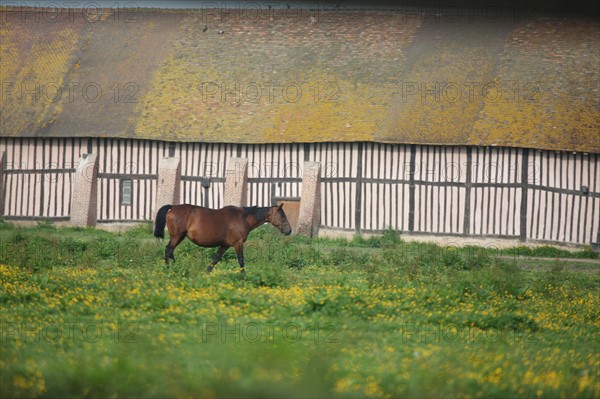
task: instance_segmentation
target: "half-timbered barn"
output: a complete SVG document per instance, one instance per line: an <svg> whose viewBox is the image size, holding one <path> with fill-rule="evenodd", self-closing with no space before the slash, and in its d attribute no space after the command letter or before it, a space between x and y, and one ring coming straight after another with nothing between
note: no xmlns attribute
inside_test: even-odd
<svg viewBox="0 0 600 399"><path fill-rule="evenodd" d="M110 9L27 9L9 6L2 8L0 34L2 219L72 221L77 180L91 183L94 210L86 224L151 221L158 206L162 165L176 158L178 167L172 178L179 202L215 207L223 207L229 159L242 158L247 161L246 205L265 205L284 200L292 204L302 198L305 165L319 165L319 232L377 233L390 228L407 235L505 238L524 241L585 245L600 241L600 71L600 23L580 16L564 17L527 12L445 12L422 10L377 11L247 7L241 4L227 9L173 10ZM96 171L79 168L93 154Z"/></svg>

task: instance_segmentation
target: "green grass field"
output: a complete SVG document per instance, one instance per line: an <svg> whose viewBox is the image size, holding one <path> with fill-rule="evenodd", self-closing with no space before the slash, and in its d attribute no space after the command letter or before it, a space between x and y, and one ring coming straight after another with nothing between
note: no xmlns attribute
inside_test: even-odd
<svg viewBox="0 0 600 399"><path fill-rule="evenodd" d="M166 269L162 260L165 242L156 242L147 225L119 234L90 229L58 229L47 223L24 229L3 222L0 226L0 397L184 397L352 397L600 397L600 296L600 263L590 250L572 253L552 248L501 250L467 247L462 249L404 242L391 230L381 237L349 241L280 236L270 225L254 231L247 242L245 281L241 276L232 250L209 276L204 272L215 250L200 248L186 241L174 252L178 262ZM547 261L535 259L535 267L524 268L512 255L548 257Z"/></svg>

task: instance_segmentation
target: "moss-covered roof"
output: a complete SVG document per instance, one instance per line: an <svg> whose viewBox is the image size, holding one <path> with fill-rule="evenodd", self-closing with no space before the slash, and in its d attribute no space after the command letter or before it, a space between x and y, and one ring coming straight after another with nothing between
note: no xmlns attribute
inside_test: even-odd
<svg viewBox="0 0 600 399"><path fill-rule="evenodd" d="M138 12L130 19L106 10L99 19L64 13L58 18L23 19L22 15L4 10L0 27L0 78L2 91L0 122L3 136L74 136L127 137L184 141L257 143L262 142L364 141L439 144L494 145L591 152L600 153L600 23L576 17L531 17L522 21L509 20L491 22L478 17L459 22L396 12L360 11L279 14L259 15L205 10Z"/></svg>

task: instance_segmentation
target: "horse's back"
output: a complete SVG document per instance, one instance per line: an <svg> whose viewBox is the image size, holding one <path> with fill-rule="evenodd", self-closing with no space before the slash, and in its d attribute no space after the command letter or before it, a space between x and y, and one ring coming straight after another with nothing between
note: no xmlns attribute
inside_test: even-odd
<svg viewBox="0 0 600 399"><path fill-rule="evenodd" d="M189 215L191 213L202 215L215 216L235 216L239 215L241 216L243 212L243 208L234 206L226 206L222 208L218 209L211 208L200 206L188 204L183 204L179 205L174 205L170 211L185 215Z"/></svg>
<svg viewBox="0 0 600 399"><path fill-rule="evenodd" d="M243 209L239 207L233 206L228 206L218 209L216 209L198 206L192 206L192 211L194 214L204 218L234 219L243 217L242 216Z"/></svg>

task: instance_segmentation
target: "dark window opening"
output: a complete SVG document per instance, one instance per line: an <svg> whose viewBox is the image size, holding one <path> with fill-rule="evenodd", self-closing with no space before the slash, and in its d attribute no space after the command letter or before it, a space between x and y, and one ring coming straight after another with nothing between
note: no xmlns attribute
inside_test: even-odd
<svg viewBox="0 0 600 399"><path fill-rule="evenodd" d="M132 180L130 179L124 179L122 180L121 181L121 205L131 205L132 195Z"/></svg>

